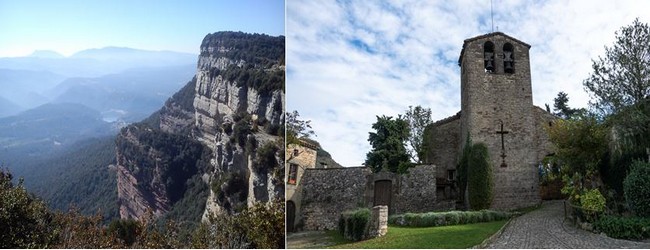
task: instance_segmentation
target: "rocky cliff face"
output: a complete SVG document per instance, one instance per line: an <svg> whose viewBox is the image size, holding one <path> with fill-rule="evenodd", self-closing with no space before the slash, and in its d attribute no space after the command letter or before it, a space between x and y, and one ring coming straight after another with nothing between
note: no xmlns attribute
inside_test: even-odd
<svg viewBox="0 0 650 250"><path fill-rule="evenodd" d="M139 218L149 211L156 215L162 215L173 209L177 202L200 188L187 186L188 180L200 179L207 188L206 194L191 210L200 210L204 217L211 213L236 213L256 202L284 198L283 172L281 154L283 144L279 138L283 125L284 87L284 38L236 32L219 32L205 36L202 44L195 78L169 100L162 109L143 122L123 128L117 140L118 174L118 191L121 218Z"/></svg>

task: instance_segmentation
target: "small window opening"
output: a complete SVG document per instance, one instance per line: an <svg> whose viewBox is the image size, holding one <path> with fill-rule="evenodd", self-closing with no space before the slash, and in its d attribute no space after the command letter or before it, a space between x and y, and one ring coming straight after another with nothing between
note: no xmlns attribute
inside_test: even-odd
<svg viewBox="0 0 650 250"><path fill-rule="evenodd" d="M454 170L448 170L448 180L451 181L455 181L456 175L455 177L455 173L456 171Z"/></svg>
<svg viewBox="0 0 650 250"><path fill-rule="evenodd" d="M288 179L288 184L294 184L295 186L297 179L297 173L298 165L296 164L290 164Z"/></svg>
<svg viewBox="0 0 650 250"><path fill-rule="evenodd" d="M514 49L511 43L506 43L503 48L503 52L504 60L503 59L504 65L504 72L510 74L514 73L514 52L513 54Z"/></svg>
<svg viewBox="0 0 650 250"><path fill-rule="evenodd" d="M492 42L488 41L486 42L485 42L483 47L484 49L484 67L486 72L490 72L490 73L494 72L495 68L494 59L494 45Z"/></svg>

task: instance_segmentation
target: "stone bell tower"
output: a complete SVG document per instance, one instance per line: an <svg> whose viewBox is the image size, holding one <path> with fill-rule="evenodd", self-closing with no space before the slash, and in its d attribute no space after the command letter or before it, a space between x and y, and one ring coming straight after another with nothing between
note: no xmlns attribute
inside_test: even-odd
<svg viewBox="0 0 650 250"><path fill-rule="evenodd" d="M500 32L494 32L465 40L459 59L461 70L461 135L463 145L468 134L474 143L481 142L487 144L493 169L494 190L493 209L507 210L535 205L541 201L538 190L537 159L535 139L535 121L533 110L529 53L530 45Z"/></svg>

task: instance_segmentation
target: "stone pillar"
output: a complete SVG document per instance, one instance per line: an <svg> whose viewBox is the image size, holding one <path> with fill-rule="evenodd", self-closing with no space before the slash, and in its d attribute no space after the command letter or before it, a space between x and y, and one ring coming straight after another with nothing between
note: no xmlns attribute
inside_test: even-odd
<svg viewBox="0 0 650 250"><path fill-rule="evenodd" d="M388 228L387 223L388 225L388 206L382 205L378 206L372 207L372 211L368 233L368 238L373 238L383 236L387 233Z"/></svg>

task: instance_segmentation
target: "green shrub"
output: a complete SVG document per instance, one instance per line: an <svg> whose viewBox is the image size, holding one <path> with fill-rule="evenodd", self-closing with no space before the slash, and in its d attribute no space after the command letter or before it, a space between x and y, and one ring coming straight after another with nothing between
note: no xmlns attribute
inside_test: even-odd
<svg viewBox="0 0 650 250"><path fill-rule="evenodd" d="M631 171L625 179L623 185L625 198L632 211L637 215L643 217L650 217L650 163L645 163L640 161L636 161L631 166Z"/></svg>
<svg viewBox="0 0 650 250"><path fill-rule="evenodd" d="M463 150L462 154L457 167L458 171L458 176L457 176L459 192L458 195L460 201L462 202L463 206L466 206L465 194L467 186L468 176L469 161L469 157L471 153L471 148L472 142L468 132L466 137L466 141Z"/></svg>
<svg viewBox="0 0 650 250"><path fill-rule="evenodd" d="M7 170L0 169L0 228L0 248L48 248L53 234L50 229L48 223L52 216L44 202L34 197L27 192L23 186L23 181L21 178L15 186L12 181L13 175Z"/></svg>
<svg viewBox="0 0 650 250"><path fill-rule="evenodd" d="M481 212L475 211L468 211L466 215L466 220L468 224L477 223L481 221L479 214Z"/></svg>
<svg viewBox="0 0 650 250"><path fill-rule="evenodd" d="M472 146L469 157L468 186L469 202L471 209L476 210L486 209L490 207L492 201L493 193L492 186L493 188L492 171L488 150L486 145L482 143L477 143Z"/></svg>
<svg viewBox="0 0 650 250"><path fill-rule="evenodd" d="M109 233L113 233L127 245L125 246L131 246L135 242L138 230L141 230L138 221L131 219L119 219L112 221L109 225L107 230Z"/></svg>
<svg viewBox="0 0 650 250"><path fill-rule="evenodd" d="M479 211L460 211L438 212L418 213L420 214L412 213L408 213L400 215L393 215L388 218L388 223L392 225L415 227L431 227L451 225L469 224L483 222L487 222L506 219L510 217L509 213L497 211L485 210Z"/></svg>
<svg viewBox="0 0 650 250"><path fill-rule="evenodd" d="M339 220L339 232L347 239L356 241L363 240L366 236L368 231L370 218L371 214L370 209L366 208L361 208L356 210L343 212Z"/></svg>
<svg viewBox="0 0 650 250"><path fill-rule="evenodd" d="M393 225L399 225L404 224L404 215L390 215L388 219L388 224ZM339 228L341 228L341 220L339 220Z"/></svg>
<svg viewBox="0 0 650 250"><path fill-rule="evenodd" d="M425 217L420 224L422 224L422 226L443 226L449 224L449 223L446 218L445 214L430 212L422 215Z"/></svg>
<svg viewBox="0 0 650 250"><path fill-rule="evenodd" d="M593 224L595 229L605 233L609 237L624 239L636 239L634 240L650 238L650 218L641 218L635 217L627 218L611 216L604 216L600 218Z"/></svg>
<svg viewBox="0 0 650 250"><path fill-rule="evenodd" d="M602 213L604 211L606 204L605 198L602 195L598 189L594 189L584 193L580 198L580 201L582 208L590 221L598 214Z"/></svg>
<svg viewBox="0 0 650 250"><path fill-rule="evenodd" d="M491 211L485 210L480 211L482 212L484 221L494 221L495 219L495 215Z"/></svg>
<svg viewBox="0 0 650 250"><path fill-rule="evenodd" d="M456 225L460 223L460 216L455 212L448 212L444 214L444 218L446 222L445 224L448 225Z"/></svg>
<svg viewBox="0 0 650 250"><path fill-rule="evenodd" d="M418 215L413 213L406 213L404 216L405 223L408 224L415 224L418 219Z"/></svg>

